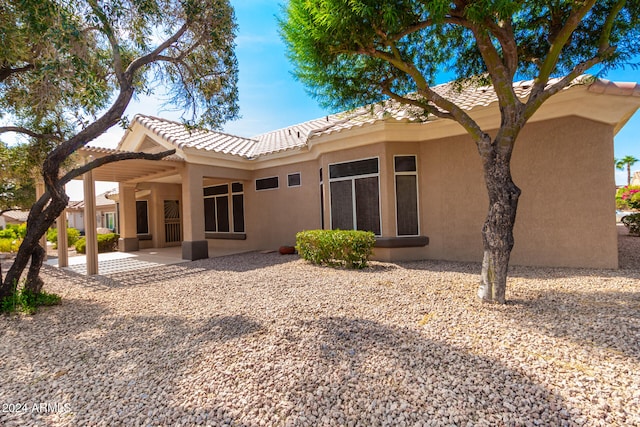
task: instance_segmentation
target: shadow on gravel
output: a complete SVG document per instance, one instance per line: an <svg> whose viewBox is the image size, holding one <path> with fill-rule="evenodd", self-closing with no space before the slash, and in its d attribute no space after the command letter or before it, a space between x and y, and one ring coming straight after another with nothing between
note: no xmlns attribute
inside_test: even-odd
<svg viewBox="0 0 640 427"><path fill-rule="evenodd" d="M84 300L70 300L64 302L73 306L73 310L60 309L44 311L26 321L16 318L0 318L3 334L0 350L0 375L3 379L3 385L0 389L0 402L43 403L68 405L70 412L0 413L0 426L41 425L94 425L98 426L125 425L173 425L183 417L182 425L195 425L195 405L183 405L186 396L174 399L179 390L179 384L199 373L192 368L205 348L211 349L253 334L259 334L263 327L260 322L242 315L226 316L214 316L202 319L193 319L165 316L126 316L115 314L104 305Z"/></svg>
<svg viewBox="0 0 640 427"><path fill-rule="evenodd" d="M526 318L533 325L549 336L567 338L591 351L598 349L607 350L640 360L640 342L637 338L640 334L640 290L636 292L599 292L579 293L556 292L540 293L537 299L515 299L508 302L528 311L526 315L518 314L519 319Z"/></svg>

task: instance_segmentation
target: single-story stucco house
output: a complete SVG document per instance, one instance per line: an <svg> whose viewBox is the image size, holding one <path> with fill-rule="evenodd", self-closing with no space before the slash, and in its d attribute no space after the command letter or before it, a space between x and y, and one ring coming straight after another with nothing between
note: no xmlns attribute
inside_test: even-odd
<svg viewBox="0 0 640 427"><path fill-rule="evenodd" d="M95 206L96 222L97 227L104 228L114 231L117 227L117 221L116 202L106 197L108 193L102 193L96 196ZM66 210L67 214L67 221L68 227L77 229L83 233L85 230L84 220L85 202L83 201L70 201Z"/></svg>
<svg viewBox="0 0 640 427"><path fill-rule="evenodd" d="M481 229L488 205L480 158L474 143L457 122L434 118L424 122L414 121L405 109L390 103L384 108L376 106L324 117L250 138L186 127L176 122L137 114L116 150L154 152L176 149L176 154L162 161L131 160L107 165L94 171L94 180L119 181L117 199L122 250L181 245L183 259L207 258L210 249L265 250L294 244L296 231L321 228L360 229L373 231L379 239L373 256L382 260L436 259L480 262L482 255ZM618 268L614 191L613 138L640 106L640 84L582 79L549 100L531 119L519 137L512 161L513 179L522 190L515 233L513 264L581 267ZM497 129L501 120L493 87L468 87L458 91L447 84L435 87L438 92L463 106L484 129ZM533 83L524 81L513 86L521 99L527 98ZM80 154L97 157L117 151L86 147Z"/></svg>
<svg viewBox="0 0 640 427"><path fill-rule="evenodd" d="M11 210L13 211L9 211L3 212L0 216L0 229L6 229L7 225L19 225L26 222L30 211Z"/></svg>

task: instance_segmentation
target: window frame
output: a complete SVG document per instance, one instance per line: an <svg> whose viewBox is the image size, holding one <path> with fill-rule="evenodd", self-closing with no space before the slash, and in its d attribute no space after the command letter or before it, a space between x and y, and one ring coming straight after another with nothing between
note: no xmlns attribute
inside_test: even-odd
<svg viewBox="0 0 640 427"><path fill-rule="evenodd" d="M420 196L419 185L418 162L418 156L415 154L395 154L393 157L393 169L394 173L393 178L394 198L395 204L395 219L396 237L415 237L421 235L420 212ZM398 202L397 176L415 176L416 182L416 207L417 229L417 234L399 234ZM415 161L415 171L396 171L396 157L414 157Z"/></svg>
<svg viewBox="0 0 640 427"><path fill-rule="evenodd" d="M256 192L267 191L277 190L280 188L279 185L279 176L274 176L260 178L256 178L254 182L254 188ZM258 181L262 181L272 179L274 179L274 177L277 181L277 185L274 187L265 188L261 189L258 189L258 184L257 186Z"/></svg>
<svg viewBox="0 0 640 427"><path fill-rule="evenodd" d="M145 199L141 199L143 200L136 200L136 235L145 236L151 235L150 230L149 211L148 204L149 206L149 201ZM138 220L137 208L137 204L139 203L144 203L146 206L146 214L147 232L139 232L137 227L138 225L137 218Z"/></svg>
<svg viewBox="0 0 640 427"><path fill-rule="evenodd" d="M378 237L383 235L382 219L381 180L381 164L379 155L352 160L329 163L327 168L328 172L328 180L329 196L327 201L329 204L329 227L333 230L333 215L331 191L331 182L347 181L351 181L352 215L353 230L358 230L356 196L356 179L369 178L377 177L378 191L378 208L379 234L373 233ZM377 172L360 175L354 175L343 177L331 178L331 166L335 165L355 162L369 160L373 160L374 158L377 162Z"/></svg>
<svg viewBox="0 0 640 427"><path fill-rule="evenodd" d="M203 201L207 199L213 199L214 217L216 230L207 230L205 226L204 233L233 233L240 234L244 233L244 222L245 218L244 211L244 184L239 181L234 181L223 184L219 184L203 186ZM228 231L220 231L219 226L218 203L217 199L227 197L227 214L226 212L227 219ZM242 216L243 230L241 231L236 230L236 219L234 213L234 196L242 196ZM226 186L228 192L209 195L205 195L205 188L221 187ZM242 185L242 191L233 191L233 184L235 184L238 183ZM207 216L205 206L205 224Z"/></svg>
<svg viewBox="0 0 640 427"><path fill-rule="evenodd" d="M302 186L301 173L302 172L295 172L287 174L287 188L293 188L300 187ZM295 176L295 175L299 175L298 176L299 183L295 185L290 185L290 177Z"/></svg>

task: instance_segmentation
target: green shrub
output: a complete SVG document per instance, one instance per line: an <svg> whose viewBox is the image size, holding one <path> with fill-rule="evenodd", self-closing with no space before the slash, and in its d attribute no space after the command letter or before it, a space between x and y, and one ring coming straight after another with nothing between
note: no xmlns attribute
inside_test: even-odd
<svg viewBox="0 0 640 427"><path fill-rule="evenodd" d="M119 237L119 234L113 233L107 234L100 234L97 236L98 244L98 253L111 252L116 251ZM82 254L86 253L86 238L82 237L76 241L75 246L77 252Z"/></svg>
<svg viewBox="0 0 640 427"><path fill-rule="evenodd" d="M74 245L80 237L80 231L74 228L67 228L67 236L68 246L70 247ZM54 243L54 248L57 247L57 238L58 232L57 228L50 228L47 233L47 241Z"/></svg>
<svg viewBox="0 0 640 427"><path fill-rule="evenodd" d="M14 240L18 238L17 233L12 229L8 228L5 230L0 230L0 239L10 239Z"/></svg>
<svg viewBox="0 0 640 427"><path fill-rule="evenodd" d="M375 243L375 235L371 232L351 230L310 230L300 232L296 234L296 249L302 258L315 264L321 264L333 266L345 266L349 268L362 268L366 267L368 259L372 253L373 247Z"/></svg>
<svg viewBox="0 0 640 427"><path fill-rule="evenodd" d="M640 236L640 213L635 213L622 217L621 222L629 229L629 235Z"/></svg>
<svg viewBox="0 0 640 427"><path fill-rule="evenodd" d="M28 290L22 288L16 290L9 296L0 302L0 312L4 312L9 313L18 311L30 314L35 314L39 306L50 306L60 304L61 300L61 297L55 294L51 294L46 292L34 293Z"/></svg>
<svg viewBox="0 0 640 427"><path fill-rule="evenodd" d="M17 252L22 241L18 239L14 238L0 238L0 252L13 253Z"/></svg>
<svg viewBox="0 0 640 427"><path fill-rule="evenodd" d="M16 234L17 238L22 239L26 236L26 223L23 223L18 225L16 224L7 224L6 230L11 230Z"/></svg>

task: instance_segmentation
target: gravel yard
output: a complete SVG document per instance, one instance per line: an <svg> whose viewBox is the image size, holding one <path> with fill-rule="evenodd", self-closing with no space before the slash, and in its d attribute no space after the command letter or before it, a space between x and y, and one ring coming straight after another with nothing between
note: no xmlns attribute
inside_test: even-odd
<svg viewBox="0 0 640 427"><path fill-rule="evenodd" d="M512 267L505 306L481 304L475 296L480 265L441 262L377 263L361 272L315 267L295 257L254 253L224 257L93 279L46 267L46 290L62 295L63 305L43 309L35 316L0 316L0 425L79 425L130 426L134 425L293 426L545 425L640 426L640 238L621 236L621 269L617 271Z"/></svg>

